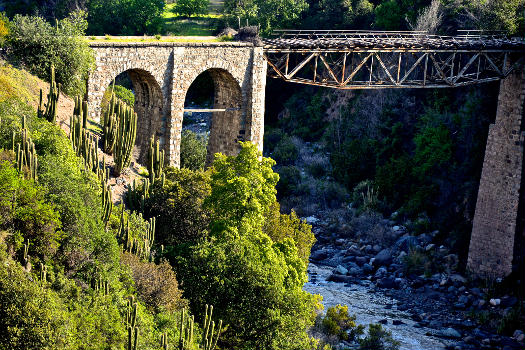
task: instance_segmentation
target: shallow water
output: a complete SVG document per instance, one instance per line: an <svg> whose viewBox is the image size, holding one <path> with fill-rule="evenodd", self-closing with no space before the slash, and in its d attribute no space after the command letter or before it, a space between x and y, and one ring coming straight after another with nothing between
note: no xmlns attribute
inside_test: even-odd
<svg viewBox="0 0 525 350"><path fill-rule="evenodd" d="M325 280L330 276L333 269L332 267L318 266L314 264L310 263L308 270L310 282L304 285L304 290L314 294L320 294L323 298L323 303L325 310L329 307L339 304L348 305L349 313L356 315L358 324L367 325L371 323L378 323L379 320L388 319L388 324L382 326L392 332L393 338L401 343L400 350L436 350L443 349L448 344L445 340L430 336L424 334L430 329L424 328L413 328L415 323L410 317L409 313L397 310L397 301L378 292L374 293L369 293L370 288L366 285L354 285L347 287L342 283L329 282ZM398 325L392 325L393 319L401 321L406 324ZM391 309L387 309L388 305L392 305Z"/></svg>

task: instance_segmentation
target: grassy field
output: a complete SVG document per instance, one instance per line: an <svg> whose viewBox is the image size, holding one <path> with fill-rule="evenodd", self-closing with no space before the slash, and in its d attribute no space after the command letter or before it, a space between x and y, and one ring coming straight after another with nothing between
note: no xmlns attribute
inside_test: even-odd
<svg viewBox="0 0 525 350"><path fill-rule="evenodd" d="M90 36L85 38L90 42L186 42L215 42L226 41L226 38L219 38L212 36L195 36L188 35L184 36L161 36L158 38L149 36L145 37L136 36L134 37L105 36L96 36L98 37Z"/></svg>
<svg viewBox="0 0 525 350"><path fill-rule="evenodd" d="M175 4L167 4L163 15L164 21L164 29L163 33L167 35L186 36L210 36L216 34L217 28L216 21L222 17L221 12L224 1L222 0L211 0L210 3L209 14L196 16L188 18L176 15L173 11Z"/></svg>

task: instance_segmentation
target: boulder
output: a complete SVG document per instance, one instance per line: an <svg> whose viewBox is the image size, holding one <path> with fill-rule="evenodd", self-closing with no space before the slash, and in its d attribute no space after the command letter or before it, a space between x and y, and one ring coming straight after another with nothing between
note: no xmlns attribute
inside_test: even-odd
<svg viewBox="0 0 525 350"><path fill-rule="evenodd" d="M387 269L384 267L380 267L376 272L374 275L374 278L378 279L384 277L387 273Z"/></svg>
<svg viewBox="0 0 525 350"><path fill-rule="evenodd" d="M348 269L347 269L343 266L342 265L338 265L334 270L334 274L346 275L348 273Z"/></svg>
<svg viewBox="0 0 525 350"><path fill-rule="evenodd" d="M352 267L348 270L348 274L352 276L357 276L362 275L363 271L358 267Z"/></svg>
<svg viewBox="0 0 525 350"><path fill-rule="evenodd" d="M494 299L490 299L489 303L493 306L499 306L501 302L501 299L493 298Z"/></svg>
<svg viewBox="0 0 525 350"><path fill-rule="evenodd" d="M326 259L328 256L328 251L326 250L317 250L310 254L310 260L318 261Z"/></svg>
<svg viewBox="0 0 525 350"><path fill-rule="evenodd" d="M518 300L516 297L505 296L501 298L501 300L500 305L505 308L510 307L512 307L517 304Z"/></svg>
<svg viewBox="0 0 525 350"><path fill-rule="evenodd" d="M461 333L460 333L456 330L452 328L446 328L446 329L439 331L438 330L438 335L447 338L452 338L457 339L461 338Z"/></svg>
<svg viewBox="0 0 525 350"><path fill-rule="evenodd" d="M361 266L362 266L367 263L368 259L366 257L358 256L357 256L355 260L358 265Z"/></svg>
<svg viewBox="0 0 525 350"><path fill-rule="evenodd" d="M376 266L384 266L388 265L392 263L392 258L391 251L388 249L382 249L374 258L373 265Z"/></svg>
<svg viewBox="0 0 525 350"><path fill-rule="evenodd" d="M404 251L408 253L409 250L419 245L419 240L414 236L403 236L397 240L394 246L396 249Z"/></svg>
<svg viewBox="0 0 525 350"><path fill-rule="evenodd" d="M362 269L363 273L368 274L372 273L374 269L373 266L367 263L365 263L362 267Z"/></svg>
<svg viewBox="0 0 525 350"><path fill-rule="evenodd" d="M393 278L386 277L388 278L382 278L377 281L377 286L380 288L391 289L399 287Z"/></svg>
<svg viewBox="0 0 525 350"><path fill-rule="evenodd" d="M350 276L349 276L338 274L333 273L333 274L329 276L327 280L330 281L341 283L350 283L354 281L354 279Z"/></svg>
<svg viewBox="0 0 525 350"><path fill-rule="evenodd" d="M453 274L449 276L449 280L453 282L458 283L465 284L467 282L466 278L458 274Z"/></svg>

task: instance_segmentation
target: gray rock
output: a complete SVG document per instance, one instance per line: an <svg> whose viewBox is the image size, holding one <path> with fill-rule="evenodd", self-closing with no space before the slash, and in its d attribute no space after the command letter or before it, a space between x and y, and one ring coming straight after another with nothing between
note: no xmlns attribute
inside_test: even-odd
<svg viewBox="0 0 525 350"><path fill-rule="evenodd" d="M334 273L336 273L342 275L346 275L348 273L348 269L347 269L341 265L339 265L334 269Z"/></svg>
<svg viewBox="0 0 525 350"><path fill-rule="evenodd" d="M356 263L360 266L362 266L367 263L368 259L365 257L360 256L356 257Z"/></svg>
<svg viewBox="0 0 525 350"><path fill-rule="evenodd" d="M385 267L380 267L376 272L374 275L374 278L378 279L384 277L387 273L387 271Z"/></svg>
<svg viewBox="0 0 525 350"><path fill-rule="evenodd" d="M425 247L426 252L427 251L430 251L434 249L435 248L435 244L431 244L433 243L429 244Z"/></svg>
<svg viewBox="0 0 525 350"><path fill-rule="evenodd" d="M377 281L377 286L381 288L390 289L397 288L398 286L393 278L382 278Z"/></svg>
<svg viewBox="0 0 525 350"><path fill-rule="evenodd" d="M326 250L317 250L319 251L314 251L310 256L310 260L318 261L326 259L328 256L328 251Z"/></svg>
<svg viewBox="0 0 525 350"><path fill-rule="evenodd" d="M310 216L306 218L305 219L305 220L308 224L313 225L311 224L315 224L319 222L319 219L314 216Z"/></svg>
<svg viewBox="0 0 525 350"><path fill-rule="evenodd" d="M404 251L408 253L409 249L412 248L417 247L415 246L419 245L419 241L416 237L412 236L403 236L397 240L394 246L396 249Z"/></svg>
<svg viewBox="0 0 525 350"><path fill-rule="evenodd" d="M364 273L363 272L359 267L351 267L348 272L349 275L354 276L358 276Z"/></svg>
<svg viewBox="0 0 525 350"><path fill-rule="evenodd" d="M363 272L366 274L370 274L374 270L373 266L367 263L365 263L362 267Z"/></svg>
<svg viewBox="0 0 525 350"><path fill-rule="evenodd" d="M376 245L373 246L372 249L374 252L374 253L378 253L382 250L381 246L376 244Z"/></svg>
<svg viewBox="0 0 525 350"><path fill-rule="evenodd" d="M392 257L391 253L389 249L384 249L381 251L374 257L375 259L373 263L374 266L383 266L388 265L392 263Z"/></svg>
<svg viewBox="0 0 525 350"><path fill-rule="evenodd" d="M438 335L448 338L452 338L456 339L461 338L461 333L460 333L456 330L452 328L446 328L446 329L439 331L438 330Z"/></svg>
<svg viewBox="0 0 525 350"><path fill-rule="evenodd" d="M449 276L449 280L453 281L452 282L464 284L467 282L466 278L458 274L453 274Z"/></svg>
<svg viewBox="0 0 525 350"><path fill-rule="evenodd" d="M466 295L463 295L459 297L458 302L467 305L469 304L470 300Z"/></svg>
<svg viewBox="0 0 525 350"><path fill-rule="evenodd" d="M490 299L489 303L493 306L499 306L501 303L501 299L495 298L491 299Z"/></svg>
<svg viewBox="0 0 525 350"><path fill-rule="evenodd" d="M327 280L330 281L341 283L350 283L354 281L354 279L350 276L343 275L339 274L333 274L329 276Z"/></svg>
<svg viewBox="0 0 525 350"><path fill-rule="evenodd" d="M418 236L419 242L424 246L430 244L432 240L432 237L424 233Z"/></svg>

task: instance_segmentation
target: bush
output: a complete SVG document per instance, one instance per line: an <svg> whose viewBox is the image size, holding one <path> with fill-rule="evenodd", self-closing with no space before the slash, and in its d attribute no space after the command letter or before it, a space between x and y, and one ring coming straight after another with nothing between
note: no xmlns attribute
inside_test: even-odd
<svg viewBox="0 0 525 350"><path fill-rule="evenodd" d="M170 265L165 261L157 264L140 260L136 255L127 252L122 254L121 259L121 263L128 266L131 270L136 289L141 299L149 306L154 308L158 311L162 310L166 310L170 312L184 308L186 303L182 298L182 292L179 288L175 273Z"/></svg>
<svg viewBox="0 0 525 350"><path fill-rule="evenodd" d="M295 193L297 189L297 187L301 181L301 172L297 167L293 166L282 166L277 169L277 173L279 174L279 181L276 186L277 192L278 197L280 198L289 196Z"/></svg>
<svg viewBox="0 0 525 350"><path fill-rule="evenodd" d="M163 244L169 246L176 246L182 244L193 243L202 238L209 223L209 213L202 206L204 200L209 194L211 190L208 175L202 172L195 172L185 169L177 169L169 167L164 170L166 180L163 188L158 181L153 185L150 197L146 202L145 207L146 214L150 217L157 217L156 230L156 239L159 244Z"/></svg>
<svg viewBox="0 0 525 350"><path fill-rule="evenodd" d="M362 325L357 326L355 321L357 316L349 316L348 311L348 305L343 306L338 304L338 305L328 308L326 315L322 321L322 326L327 335L334 335L341 340L355 340L359 336L364 333Z"/></svg>
<svg viewBox="0 0 525 350"><path fill-rule="evenodd" d="M50 80L50 67L54 64L56 71L56 81L62 85L65 92L71 95L82 95L85 91L85 80L87 79L89 70L94 66L94 58L91 50L83 37L87 25L85 12L75 12L69 17L58 21L58 26L52 25L40 17L16 15L10 25L10 31L7 42L8 52L11 59L24 64L32 73L46 80Z"/></svg>
<svg viewBox="0 0 525 350"><path fill-rule="evenodd" d="M420 250L411 248L406 256L404 256L402 260L403 264L403 268L406 275L419 275L423 273L430 275L431 273L431 260L428 255Z"/></svg>
<svg viewBox="0 0 525 350"><path fill-rule="evenodd" d="M175 5L173 9L173 12L180 15L189 17L189 16L202 14L203 15L208 14L208 9L210 5L210 0L177 0Z"/></svg>
<svg viewBox="0 0 525 350"><path fill-rule="evenodd" d="M391 332L384 330L380 324L370 324L369 327L367 336L359 341L360 345L359 350L395 350L399 349L400 343L392 338Z"/></svg>
<svg viewBox="0 0 525 350"><path fill-rule="evenodd" d="M299 151L296 146L292 141L290 137L285 136L279 141L271 155L272 158L276 161L278 165L289 165L294 164L298 157Z"/></svg>
<svg viewBox="0 0 525 350"><path fill-rule="evenodd" d="M125 1L103 0L91 0L88 2L89 24L88 33L91 35L103 35L107 34L116 35L131 35L156 34L162 31L163 19L163 15L165 4L165 0L133 0Z"/></svg>
<svg viewBox="0 0 525 350"><path fill-rule="evenodd" d="M190 130L183 130L181 137L180 154L180 167L195 171L199 170L203 170L205 165L207 153L207 145L208 141L206 136L202 135L198 135Z"/></svg>

